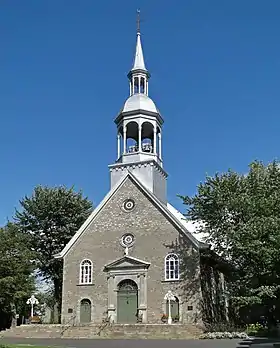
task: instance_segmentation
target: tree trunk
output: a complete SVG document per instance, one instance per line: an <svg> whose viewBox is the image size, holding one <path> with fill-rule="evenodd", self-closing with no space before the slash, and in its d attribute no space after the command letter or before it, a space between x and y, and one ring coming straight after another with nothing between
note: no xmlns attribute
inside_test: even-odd
<svg viewBox="0 0 280 348"><path fill-rule="evenodd" d="M54 282L54 295L56 303L55 302L54 309L54 323L60 323L61 321L61 313L62 295L62 281L59 279L55 279Z"/></svg>
<svg viewBox="0 0 280 348"><path fill-rule="evenodd" d="M12 316L11 327L16 327L17 325L16 312L16 308L14 303L11 303L11 312Z"/></svg>

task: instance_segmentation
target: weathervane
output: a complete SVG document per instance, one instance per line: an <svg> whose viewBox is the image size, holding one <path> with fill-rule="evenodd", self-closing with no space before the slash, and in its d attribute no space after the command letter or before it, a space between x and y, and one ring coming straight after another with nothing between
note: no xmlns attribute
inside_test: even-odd
<svg viewBox="0 0 280 348"><path fill-rule="evenodd" d="M140 33L140 9L137 9L137 33Z"/></svg>

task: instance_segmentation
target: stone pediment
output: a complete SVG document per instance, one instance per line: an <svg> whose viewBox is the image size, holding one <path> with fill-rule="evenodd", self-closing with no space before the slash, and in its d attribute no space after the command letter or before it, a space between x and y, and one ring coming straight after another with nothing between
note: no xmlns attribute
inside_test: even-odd
<svg viewBox="0 0 280 348"><path fill-rule="evenodd" d="M132 269L145 269L149 268L150 264L150 263L141 260L127 255L106 265L104 268L105 271L117 270Z"/></svg>

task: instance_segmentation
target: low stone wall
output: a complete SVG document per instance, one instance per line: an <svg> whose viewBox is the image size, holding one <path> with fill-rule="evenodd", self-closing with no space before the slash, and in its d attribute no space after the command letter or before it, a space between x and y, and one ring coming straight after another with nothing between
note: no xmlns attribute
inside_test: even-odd
<svg viewBox="0 0 280 348"><path fill-rule="evenodd" d="M9 337L30 338L59 338L61 337L62 325L58 324L47 325L45 324L31 324L27 325L23 325L19 326L3 331L0 332L1 337Z"/></svg>
<svg viewBox="0 0 280 348"><path fill-rule="evenodd" d="M24 325L4 331L0 332L1 337L35 338L86 338L90 339L97 338L101 338L122 339L120 338L132 339L136 338L138 339L155 338L168 339L172 338L177 339L183 339L196 338L201 334L201 330L199 327L192 325L185 325L175 324L171 325L161 324L122 324L124 325L116 324L104 327L95 324L82 326L48 325L41 324L43 325Z"/></svg>
<svg viewBox="0 0 280 348"><path fill-rule="evenodd" d="M197 338L201 334L202 330L198 327L193 325L185 325L175 324L171 325L161 324L150 324L128 325L118 325L116 324L104 331L104 335L108 335L109 337L120 338L143 338L141 339L150 338L155 338L168 339L172 338L181 339Z"/></svg>

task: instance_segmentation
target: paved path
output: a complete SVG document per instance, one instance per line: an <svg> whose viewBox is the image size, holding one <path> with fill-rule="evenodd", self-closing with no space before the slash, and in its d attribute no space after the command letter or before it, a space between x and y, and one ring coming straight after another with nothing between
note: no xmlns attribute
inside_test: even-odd
<svg viewBox="0 0 280 348"><path fill-rule="evenodd" d="M58 347L77 348L144 348L198 348L244 348L248 347L253 348L273 348L273 343L277 342L280 343L280 339L273 340L260 338L252 341L243 340L127 340L87 339L33 339L11 338L0 338L0 344L29 344L33 345Z"/></svg>
<svg viewBox="0 0 280 348"><path fill-rule="evenodd" d="M4 338L0 339L0 343L15 344L19 343L24 344L29 344L45 346L51 346L75 348L144 348L192 348L225 348L248 347L248 345L240 345L240 340L111 340L101 339L97 340L87 339L27 339Z"/></svg>

